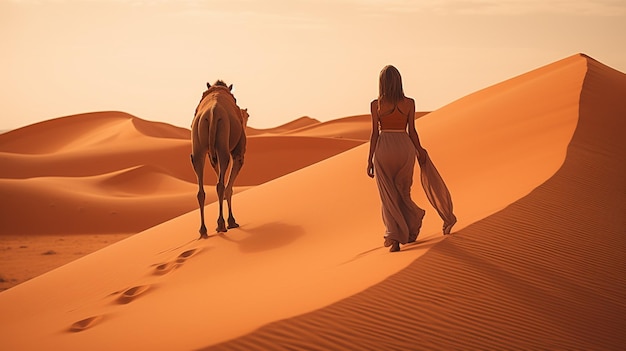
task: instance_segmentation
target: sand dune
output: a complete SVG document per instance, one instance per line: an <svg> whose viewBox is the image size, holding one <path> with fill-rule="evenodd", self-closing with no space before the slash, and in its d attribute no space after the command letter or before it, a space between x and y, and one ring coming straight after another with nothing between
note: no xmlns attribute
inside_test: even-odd
<svg viewBox="0 0 626 351"><path fill-rule="evenodd" d="M194 191L193 185L182 180L181 173L188 173L189 164L179 159L189 151L189 131L165 124L145 121L121 112L102 112L65 117L40 123L3 134L0 138L0 162L4 165L0 171L0 190L6 200L0 204L3 223L0 234L135 233L192 209L195 201L184 195ZM155 201L167 201L169 206L154 206Z"/></svg>
<svg viewBox="0 0 626 351"><path fill-rule="evenodd" d="M369 115L361 115L346 117L325 122L321 122L307 117L303 117L294 121L275 128L262 130L254 129L248 134L253 136L260 135L279 134L293 136L327 138L346 139L364 142L368 142L371 134L371 117ZM429 112L416 112L416 118L424 116ZM249 132L252 129L248 128Z"/></svg>
<svg viewBox="0 0 626 351"><path fill-rule="evenodd" d="M245 165L240 174L237 184L248 185L258 185L285 175L360 145L363 141L346 140L331 138L303 137L284 136L280 135L267 137L252 137L248 139L248 148L250 155L246 154Z"/></svg>
<svg viewBox="0 0 626 351"><path fill-rule="evenodd" d="M617 350L622 348L626 340L624 332L626 270L624 232L626 158L624 140L626 105L623 100L626 89L626 75L585 57L569 58L587 64L587 70L581 92L577 128L568 147L566 160L557 173L526 196L493 215L464 228L457 234L439 243L404 270L373 287L330 306L301 316L272 323L244 337L205 349L244 350L272 348L307 349L571 349Z"/></svg>
<svg viewBox="0 0 626 351"><path fill-rule="evenodd" d="M390 254L382 246L382 225L376 184L364 174L368 144L345 151L234 195L235 213L242 227L198 241L198 211L184 214L43 275L0 293L0 337L9 349L57 348L62 349L197 349L201 348L232 349L302 348L307 349L390 349L615 348L625 341L619 332L624 313L623 242L624 147L620 134L626 109L620 98L626 91L626 77L583 55L575 55L467 96L417 120L422 141L451 189L459 221L451 237L441 236L441 223L417 186L413 190L414 200L428 211L418 243L404 246L399 254ZM152 189L132 181L134 173L163 185L153 191L168 196L181 184L164 180L158 168L149 165L144 168L128 167L94 176L86 185L146 198ZM285 148L278 144L293 137L300 142L327 133L319 123L272 135L250 137L261 145L265 137L277 143L260 147L272 158ZM206 206L209 228L213 226L217 205ZM356 136L363 132L364 117L353 117ZM325 139L360 144L360 138L340 138L336 134ZM349 123L335 129L350 133ZM284 156L284 163L295 162L295 157Z"/></svg>
<svg viewBox="0 0 626 351"><path fill-rule="evenodd" d="M286 132L286 134L293 135L315 137L324 137L341 138L357 140L369 142L372 125L370 114L367 115L362 115L347 117L300 128ZM415 112L416 119L426 115L429 112Z"/></svg>
<svg viewBox="0 0 626 351"><path fill-rule="evenodd" d="M279 126L273 128L261 129L257 129L250 127L247 128L247 135L252 136L262 134L280 134L292 131L301 128L308 126L312 126L320 124L321 122L315 119L308 117L304 116Z"/></svg>
<svg viewBox="0 0 626 351"><path fill-rule="evenodd" d="M133 120L137 118L122 112L111 111L107 112L89 113L63 117L38 123L11 131L3 135L0 144L2 152L24 154L52 154L65 149L71 149L73 144L75 148L83 149L91 145L103 144L108 141L113 145L120 141L127 141L123 137L128 136L130 131L140 134L139 130ZM182 129L167 125L168 129L162 129L162 134L166 134L168 138L189 139L189 131L186 135ZM143 128L150 132L153 128ZM144 125L145 121L137 125ZM149 132L143 135L150 135ZM127 127L132 124L132 128Z"/></svg>
<svg viewBox="0 0 626 351"><path fill-rule="evenodd" d="M64 176L73 177L92 176L116 171L141 165L151 165L162 168L179 179L185 179L185 174L189 172L188 160L180 160L183 153L189 154L189 131L172 126L140 120L136 117L120 112L101 112L58 118L11 131L0 136L0 161L5 166L0 171L0 178L20 179L49 176Z"/></svg>
<svg viewBox="0 0 626 351"><path fill-rule="evenodd" d="M10 179L0 180L0 189L6 200L0 206L3 213L2 234L78 234L101 233L135 233L172 218L197 206L197 201L192 197L197 187L155 171L143 170L142 167L98 176L74 178L68 177L49 177L14 180ZM154 206L160 203L168 206Z"/></svg>

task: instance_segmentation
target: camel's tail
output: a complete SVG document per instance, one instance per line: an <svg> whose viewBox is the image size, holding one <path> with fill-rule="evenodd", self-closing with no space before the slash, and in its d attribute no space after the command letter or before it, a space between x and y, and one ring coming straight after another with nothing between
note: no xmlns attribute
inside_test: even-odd
<svg viewBox="0 0 626 351"><path fill-rule="evenodd" d="M217 139L216 137L217 133L217 129L218 119L214 112L214 108L212 108L208 111L210 115L208 119L209 123L209 127L208 134L209 132L208 145L208 149L211 164L214 166L218 162L217 156L216 145Z"/></svg>

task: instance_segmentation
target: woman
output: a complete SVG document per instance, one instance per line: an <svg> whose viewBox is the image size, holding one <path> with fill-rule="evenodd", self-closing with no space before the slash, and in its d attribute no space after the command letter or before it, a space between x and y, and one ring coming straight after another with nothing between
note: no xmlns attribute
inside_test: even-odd
<svg viewBox="0 0 626 351"><path fill-rule="evenodd" d="M417 206L411 198L410 192L412 184L416 153L422 172L422 183L430 201L437 209L444 220L444 234L448 234L456 221L452 211L452 204L449 193L438 173L430 161L427 152L421 145L415 126L415 101L404 95L400 73L394 66L386 66L379 74L379 98L371 102L372 130L367 170L368 176L373 178L375 174L382 203L382 215L386 229L384 247L390 247L391 252L400 251L400 245L415 241L420 230L425 211Z"/></svg>

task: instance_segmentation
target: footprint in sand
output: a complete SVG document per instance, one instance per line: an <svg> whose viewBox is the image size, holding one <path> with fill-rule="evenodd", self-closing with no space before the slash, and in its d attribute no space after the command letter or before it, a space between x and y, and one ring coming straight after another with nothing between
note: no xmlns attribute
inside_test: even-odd
<svg viewBox="0 0 626 351"><path fill-rule="evenodd" d="M179 255L177 259L176 258L176 263L181 264L196 254L199 250L197 249L192 249L185 251Z"/></svg>
<svg viewBox="0 0 626 351"><path fill-rule="evenodd" d="M154 275L162 275L166 274L170 272L185 262L200 251L199 249L191 249L185 251L178 255L176 259L172 262L168 262L157 264L154 270Z"/></svg>
<svg viewBox="0 0 626 351"><path fill-rule="evenodd" d="M148 285L139 285L141 286L137 286L124 290L117 300L119 304L125 304L129 303L146 292L151 287Z"/></svg>
<svg viewBox="0 0 626 351"><path fill-rule="evenodd" d="M104 318L101 316L93 316L79 321L72 324L69 330L72 332L78 332L83 331L92 327L101 321Z"/></svg>
<svg viewBox="0 0 626 351"><path fill-rule="evenodd" d="M154 274L159 275L163 275L170 272L177 267L178 264L175 262L168 262L160 264L159 264L155 267Z"/></svg>

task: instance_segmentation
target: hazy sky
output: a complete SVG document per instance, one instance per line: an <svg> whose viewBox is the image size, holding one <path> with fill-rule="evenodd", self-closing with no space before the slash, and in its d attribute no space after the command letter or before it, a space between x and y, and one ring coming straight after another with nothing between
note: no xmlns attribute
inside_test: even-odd
<svg viewBox="0 0 626 351"><path fill-rule="evenodd" d="M249 108L251 126L259 128L272 127L306 115L323 121L353 115L368 113L369 101L376 97L378 73L385 64L394 64L403 75L405 93L415 98L418 111L434 110L467 94L579 52L583 52L616 69L626 73L626 1L620 0L388 0L205 0L64 0L0 0L0 78L0 129L11 129L47 119L78 113L107 110L124 111L145 119L164 122L188 128L206 82L221 79L232 85L240 106Z"/></svg>

